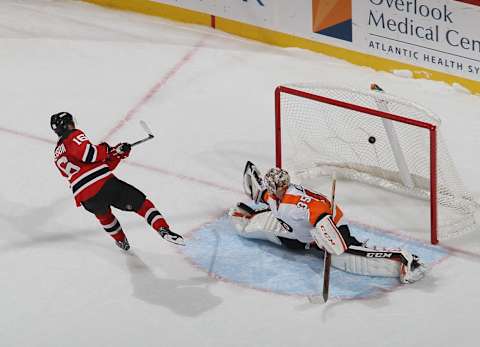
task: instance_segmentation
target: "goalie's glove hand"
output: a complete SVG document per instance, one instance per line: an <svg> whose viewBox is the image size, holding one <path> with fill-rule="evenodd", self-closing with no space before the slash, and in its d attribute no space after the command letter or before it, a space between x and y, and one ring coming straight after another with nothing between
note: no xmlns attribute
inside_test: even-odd
<svg viewBox="0 0 480 347"><path fill-rule="evenodd" d="M128 157L130 153L131 147L132 146L128 143L120 143L115 146L110 148L109 153L109 155L115 158L119 159L123 159Z"/></svg>

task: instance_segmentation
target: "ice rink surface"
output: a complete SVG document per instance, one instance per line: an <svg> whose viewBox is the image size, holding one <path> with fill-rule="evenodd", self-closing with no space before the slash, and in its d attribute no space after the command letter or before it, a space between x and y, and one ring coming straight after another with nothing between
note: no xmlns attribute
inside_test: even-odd
<svg viewBox="0 0 480 347"><path fill-rule="evenodd" d="M196 231L220 218L238 201L245 199L241 186L241 173L246 160L252 160L264 171L274 164L273 88L286 82L317 81L366 89L373 80L391 93L424 105L441 116L443 136L467 188L480 199L480 169L477 158L480 140L480 99L459 87L433 81L408 79L404 73L381 73L300 49L282 49L244 40L207 28L181 24L151 17L110 10L76 1L6 0L0 2L0 137L3 142L0 201L0 346L421 346L475 346L477 342L480 279L480 235L473 234L442 244L450 255L431 270L422 281L365 299L333 300L326 305L311 304L305 296L280 295L219 280L192 265L186 254L161 239L136 215L116 212L133 248L127 255L119 251L90 214L75 207L67 182L59 174L52 161L56 139L49 126L50 114L67 110L75 115L78 127L84 130L93 142L133 141L144 135L137 121L146 120L158 137L135 149L116 174L144 191L166 217L174 230L193 238ZM418 228L420 216L395 209L395 205L358 195L351 197L339 183L337 197L353 220L393 231L399 228Z"/></svg>

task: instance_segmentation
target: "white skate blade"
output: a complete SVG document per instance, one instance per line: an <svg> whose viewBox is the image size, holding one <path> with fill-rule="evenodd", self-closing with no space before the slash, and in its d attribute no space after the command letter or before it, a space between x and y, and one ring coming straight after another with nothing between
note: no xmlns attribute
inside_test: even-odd
<svg viewBox="0 0 480 347"><path fill-rule="evenodd" d="M182 246L185 246L185 242L183 238L181 237L172 237L172 236L167 234L167 235L164 236L163 239L174 244Z"/></svg>

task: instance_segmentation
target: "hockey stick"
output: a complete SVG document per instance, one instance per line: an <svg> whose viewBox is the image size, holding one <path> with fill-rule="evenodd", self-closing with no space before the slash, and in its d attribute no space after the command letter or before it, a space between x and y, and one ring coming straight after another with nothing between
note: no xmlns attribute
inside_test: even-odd
<svg viewBox="0 0 480 347"><path fill-rule="evenodd" d="M330 271L331 267L331 254L325 250L324 257L323 281L323 298L325 303L328 301L329 293ZM331 201L332 217L333 221L335 214L335 197L336 181L336 177L335 172L332 177L332 190Z"/></svg>
<svg viewBox="0 0 480 347"><path fill-rule="evenodd" d="M131 147L133 147L137 145L145 142L150 140L154 138L154 136L151 130L146 123L142 120L141 122L140 120L140 124L148 136L131 144Z"/></svg>

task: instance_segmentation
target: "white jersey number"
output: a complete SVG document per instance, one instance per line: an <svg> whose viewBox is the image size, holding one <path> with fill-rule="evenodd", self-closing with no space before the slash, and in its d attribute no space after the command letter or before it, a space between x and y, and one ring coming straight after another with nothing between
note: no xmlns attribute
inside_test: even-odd
<svg viewBox="0 0 480 347"><path fill-rule="evenodd" d="M77 145L81 145L82 142L88 141L88 139L85 134L80 134L76 136L73 140Z"/></svg>
<svg viewBox="0 0 480 347"><path fill-rule="evenodd" d="M80 167L77 166L69 162L66 156L61 156L56 162L57 167L63 172L65 173L68 179L69 179L76 173L80 171Z"/></svg>
<svg viewBox="0 0 480 347"><path fill-rule="evenodd" d="M296 205L298 208L307 209L308 209L308 205L306 205L312 201L312 198L308 196L302 196L301 195L300 200Z"/></svg>

